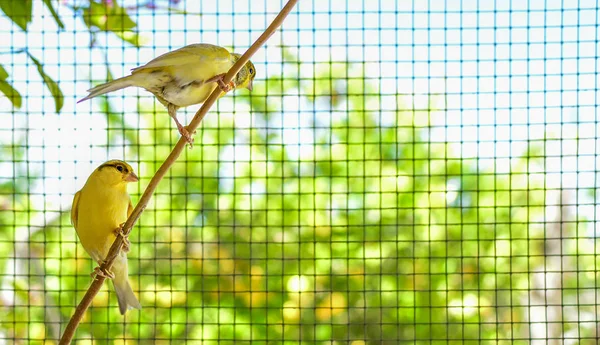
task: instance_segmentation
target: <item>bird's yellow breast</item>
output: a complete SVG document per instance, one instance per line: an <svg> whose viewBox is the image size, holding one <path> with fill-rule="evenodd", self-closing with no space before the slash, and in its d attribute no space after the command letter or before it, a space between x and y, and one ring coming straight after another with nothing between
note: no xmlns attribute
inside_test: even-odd
<svg viewBox="0 0 600 345"><path fill-rule="evenodd" d="M104 259L116 237L114 233L115 229L127 219L127 212L130 198L125 189L119 188L107 188L98 184L89 183L85 185L81 192L78 208L78 220L76 229L83 246L93 259L97 261Z"/></svg>

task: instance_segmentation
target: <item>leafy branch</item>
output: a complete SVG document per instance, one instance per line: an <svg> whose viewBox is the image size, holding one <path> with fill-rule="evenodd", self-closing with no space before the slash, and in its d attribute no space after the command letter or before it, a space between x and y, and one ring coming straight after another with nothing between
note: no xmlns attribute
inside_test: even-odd
<svg viewBox="0 0 600 345"><path fill-rule="evenodd" d="M93 46L96 39L96 34L100 32L111 32L124 41L138 47L144 42L136 30L137 24L129 15L126 8L120 6L116 0L108 1L89 0L87 4L80 6L67 6L76 14L81 16L91 35L91 46ZM33 18L33 0L20 0L18 1L0 1L0 10L17 26L26 33ZM43 69L43 63L24 48L8 52L14 54L25 52L34 64L39 74L55 101L55 110L58 114L63 107L64 97L58 83L51 78ZM23 97L15 87L11 84L8 71L0 64L0 92L6 96L16 109L22 108ZM59 29L63 30L65 26L51 0L43 0L43 4L47 7ZM168 7L169 11L178 12L176 8ZM148 9L158 8L147 5ZM186 14L184 10L178 13Z"/></svg>
<svg viewBox="0 0 600 345"><path fill-rule="evenodd" d="M152 178L135 208L123 226L123 233L127 236L139 218L149 202L156 188L183 151L186 145L186 141L182 136L177 143L169 155ZM285 19L297 3L297 0L289 0L271 24L254 43L231 68L223 79L224 83L229 83L238 72L245 64L266 42L282 24ZM89 307L105 281L104 277L96 276L74 313L65 330L59 344L62 345L70 344L77 328L85 312ZM219 97L221 92L220 88L216 88L210 96L195 115L187 128L193 134L209 110ZM123 245L123 240L120 235L113 243L106 258L100 268L104 271L110 270Z"/></svg>

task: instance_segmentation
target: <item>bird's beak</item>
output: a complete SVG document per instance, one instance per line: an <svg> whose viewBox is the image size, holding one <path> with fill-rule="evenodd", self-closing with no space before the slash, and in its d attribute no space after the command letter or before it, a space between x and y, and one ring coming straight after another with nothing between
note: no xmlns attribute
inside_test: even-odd
<svg viewBox="0 0 600 345"><path fill-rule="evenodd" d="M133 172L129 172L124 178L124 181L131 182L135 182L139 181L139 179L137 175Z"/></svg>
<svg viewBox="0 0 600 345"><path fill-rule="evenodd" d="M249 91L252 91L253 89L252 81L251 79L246 87Z"/></svg>

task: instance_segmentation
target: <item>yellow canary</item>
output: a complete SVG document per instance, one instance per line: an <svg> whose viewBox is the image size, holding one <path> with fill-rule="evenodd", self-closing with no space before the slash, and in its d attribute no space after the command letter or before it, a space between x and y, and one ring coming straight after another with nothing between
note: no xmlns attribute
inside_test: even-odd
<svg viewBox="0 0 600 345"><path fill-rule="evenodd" d="M130 197L126 190L128 182L137 182L138 178L129 164L119 160L110 160L94 170L81 190L75 194L71 212L72 223L85 250L99 265L103 263L116 236L123 236L122 226L133 209ZM128 281L128 270L126 253L129 249L129 241L124 237L124 250L118 255L112 267L112 271L103 271L96 267L94 273L112 279L119 305L120 312L124 315L129 308L142 308Z"/></svg>
<svg viewBox="0 0 600 345"><path fill-rule="evenodd" d="M177 119L176 114L178 108L203 103L218 85L225 93L235 88L246 88L251 91L256 72L254 65L249 60L228 85L223 83L223 77L241 56L240 54L231 53L225 48L209 44L192 44L162 55L152 60L143 66L133 69L131 75L117 79L97 86L89 90L89 95L82 99L78 103L94 97L131 86L140 87L152 93L168 110L169 114L174 120L180 133L191 144L192 140L186 128L181 125Z"/></svg>

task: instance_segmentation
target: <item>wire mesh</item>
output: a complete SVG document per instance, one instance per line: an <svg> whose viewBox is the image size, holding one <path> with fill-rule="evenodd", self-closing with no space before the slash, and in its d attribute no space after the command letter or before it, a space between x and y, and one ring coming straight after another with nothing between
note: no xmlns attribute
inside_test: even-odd
<svg viewBox="0 0 600 345"><path fill-rule="evenodd" d="M77 344L284 344L300 343L371 344L595 344L598 330L597 264L598 10L596 1L375 1L303 0L268 44L252 59L258 72L253 91L239 90L222 97L197 130L195 143L171 169L131 234L129 279L143 308L120 315L111 283L97 296L75 335ZM162 53L196 42L212 43L242 54L284 5L282 1L89 0L50 2L0 0L0 109L1 116L0 223L0 344L46 344L56 341L90 283L94 264L82 247L68 217L72 199L95 167L112 158L127 160L137 171L141 181L129 190L135 203L179 136L164 107L148 92L133 87L76 105L90 87L124 75ZM190 120L198 105L178 111L183 124Z"/></svg>

